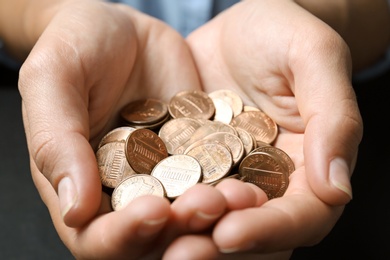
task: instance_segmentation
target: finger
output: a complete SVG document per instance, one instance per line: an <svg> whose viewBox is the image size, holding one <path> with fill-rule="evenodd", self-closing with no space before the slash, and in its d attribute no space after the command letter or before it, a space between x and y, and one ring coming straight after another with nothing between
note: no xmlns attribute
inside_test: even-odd
<svg viewBox="0 0 390 260"><path fill-rule="evenodd" d="M50 182L50 186L59 194L62 215L66 224L70 226L81 226L95 214L100 202L101 186L97 168L95 155L86 137L82 133L67 131L66 126L62 128L61 125L65 125L69 126L69 122L50 121L50 118L42 118L42 116L34 115L33 109L23 101L23 116L25 124L26 135L30 153L34 162ZM58 118L59 114L54 114L54 118ZM42 112L47 111L46 108L42 108ZM45 187L43 191L47 191L49 187ZM35 121L34 126L29 123ZM61 118L66 120L66 116Z"/></svg>
<svg viewBox="0 0 390 260"><path fill-rule="evenodd" d="M154 259L158 258L161 250L154 241L158 239L158 237L164 229L170 217L170 204L168 200L155 196L143 196L134 200L121 210L104 214L92 221L90 225L79 234L79 241L73 241L71 247L90 259L137 259L148 256Z"/></svg>
<svg viewBox="0 0 390 260"><path fill-rule="evenodd" d="M71 228L64 224L60 211L55 191L52 189L48 180L33 167L32 169L34 182L41 194L43 200L48 208L55 227L61 239L74 256L78 259L138 259L142 256L149 255L157 254L162 250L157 250L156 245L153 241L159 236L170 216L170 205L167 200L154 196L146 196L133 201L125 208L117 212L112 212L110 204L110 198L107 194L102 197L101 205L98 216L88 225L81 229ZM153 260L159 257L154 255ZM46 189L47 191L41 192Z"/></svg>
<svg viewBox="0 0 390 260"><path fill-rule="evenodd" d="M238 211L232 211L226 214L218 223L215 227L213 233L213 239L222 252L229 253L234 253L244 251L267 253L289 250L293 249L299 246L309 246L319 242L328 234L335 224L343 211L343 207L331 207L323 202L314 195L304 190L309 187L303 187L304 180L296 180L305 178L305 174L300 167L291 177L295 179L289 184L293 185L283 197L270 200L261 206L256 208L249 208Z"/></svg>
<svg viewBox="0 0 390 260"><path fill-rule="evenodd" d="M246 208L251 207L258 207L265 203L268 199L266 193L253 184L243 182L238 180L232 179L226 179L216 185L216 189L220 191L226 199L227 203L227 210L237 210Z"/></svg>
<svg viewBox="0 0 390 260"><path fill-rule="evenodd" d="M218 249L212 240L210 236L206 235L194 235L193 234L189 235L181 236L172 242L164 253L162 260L181 259L193 260L202 259L219 259L218 257L219 253Z"/></svg>
<svg viewBox="0 0 390 260"><path fill-rule="evenodd" d="M280 260L286 259L290 259L292 253L291 249L290 251L280 252L268 254L242 253L232 254L224 254L219 252L218 249L209 235L205 234L191 234L189 235L181 236L171 243L165 252L162 259L179 259L189 259L187 260L195 259L193 260L202 259L211 259L230 260L239 259L248 260L252 259L273 260L277 259Z"/></svg>
<svg viewBox="0 0 390 260"><path fill-rule="evenodd" d="M198 232L203 231L212 226L226 211L226 201L222 194L216 188L203 184L199 184L192 187L179 197L172 203L173 220L175 225L178 229L179 233Z"/></svg>

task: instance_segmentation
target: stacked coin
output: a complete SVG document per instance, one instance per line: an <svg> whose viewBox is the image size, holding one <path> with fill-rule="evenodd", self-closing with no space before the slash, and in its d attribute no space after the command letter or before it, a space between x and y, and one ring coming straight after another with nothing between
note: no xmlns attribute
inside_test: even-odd
<svg viewBox="0 0 390 260"><path fill-rule="evenodd" d="M138 196L149 194L164 196L172 200L178 197L190 187L200 182L211 185L215 185L225 178L234 178L253 183L265 191L270 199L282 196L288 186L289 176L294 170L294 165L287 153L271 145L278 135L278 126L271 118L259 109L249 106L244 106L240 96L229 90L222 89L208 94L201 91L184 91L176 94L168 104L152 99L138 100L130 103L122 109L121 116L125 125L112 130L104 136L99 144L96 155L99 167L100 178L104 187L112 189L112 203L114 210L121 208L127 203Z"/></svg>

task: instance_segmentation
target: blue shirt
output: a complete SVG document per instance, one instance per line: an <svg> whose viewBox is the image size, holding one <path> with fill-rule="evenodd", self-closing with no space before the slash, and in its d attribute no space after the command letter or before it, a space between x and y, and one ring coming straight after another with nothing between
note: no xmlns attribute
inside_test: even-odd
<svg viewBox="0 0 390 260"><path fill-rule="evenodd" d="M164 21L179 32L184 37L205 23L218 13L240 1L238 0L107 0L110 2L114 2L127 4L140 11ZM385 72L390 69L390 48L389 48L384 58L375 65L368 69L354 76L358 80L364 80ZM2 42L0 40L0 62L12 68L18 69L21 64L10 57L4 50ZM390 7L390 0L387 0L389 4Z"/></svg>

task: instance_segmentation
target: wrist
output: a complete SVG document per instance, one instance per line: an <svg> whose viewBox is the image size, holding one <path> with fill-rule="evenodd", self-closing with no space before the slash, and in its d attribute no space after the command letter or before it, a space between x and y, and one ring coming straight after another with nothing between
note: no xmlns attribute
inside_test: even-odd
<svg viewBox="0 0 390 260"><path fill-rule="evenodd" d="M17 59L24 60L38 39L57 12L61 10L64 6L73 2L81 2L76 0L32 0L18 0L14 1L0 1L0 38L3 42L8 53Z"/></svg>

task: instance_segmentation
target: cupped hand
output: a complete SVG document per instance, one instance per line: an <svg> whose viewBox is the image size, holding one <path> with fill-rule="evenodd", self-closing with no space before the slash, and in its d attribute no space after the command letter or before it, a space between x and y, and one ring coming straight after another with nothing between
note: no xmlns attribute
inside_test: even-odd
<svg viewBox="0 0 390 260"><path fill-rule="evenodd" d="M199 186L194 188L206 196L209 203L202 203L195 199L183 204L187 196L193 196L191 191L175 203L180 210L173 211L170 204L166 199L155 197L140 198L122 210L115 212L111 210L109 197L103 193L97 166L94 148L105 133L117 126L121 108L131 101L146 98L156 98L166 101L180 90L200 89L199 77L186 42L179 34L160 21L145 15L127 6L96 1L73 1L64 4L53 13L39 39L26 60L20 72L19 88L22 97L23 115L34 183L48 208L59 236L77 259L134 259L147 258L156 259L170 241L179 234L206 229L225 211L226 201L220 192L210 187ZM199 214L211 217L199 220Z"/></svg>
<svg viewBox="0 0 390 260"><path fill-rule="evenodd" d="M355 164L359 144L362 137L362 121L351 83L351 64L349 51L343 40L327 25L291 1L274 1L270 0L258 1L247 0L239 3L219 15L211 21L191 34L187 39L193 54L205 91L209 92L222 88L232 89L241 96L246 104L258 106L279 124L279 135L274 145L288 153L294 162L296 170L291 174L289 186L283 197L270 200L260 207L231 210L216 225L212 234L216 250L232 253L244 251L253 252L278 252L318 243L328 234L343 212L344 206L353 198L350 180ZM234 187L238 182L231 181L217 186L227 199L227 204L234 196ZM189 251L192 239L203 239L192 236L178 241L187 241L180 244L182 248L187 244Z"/></svg>

